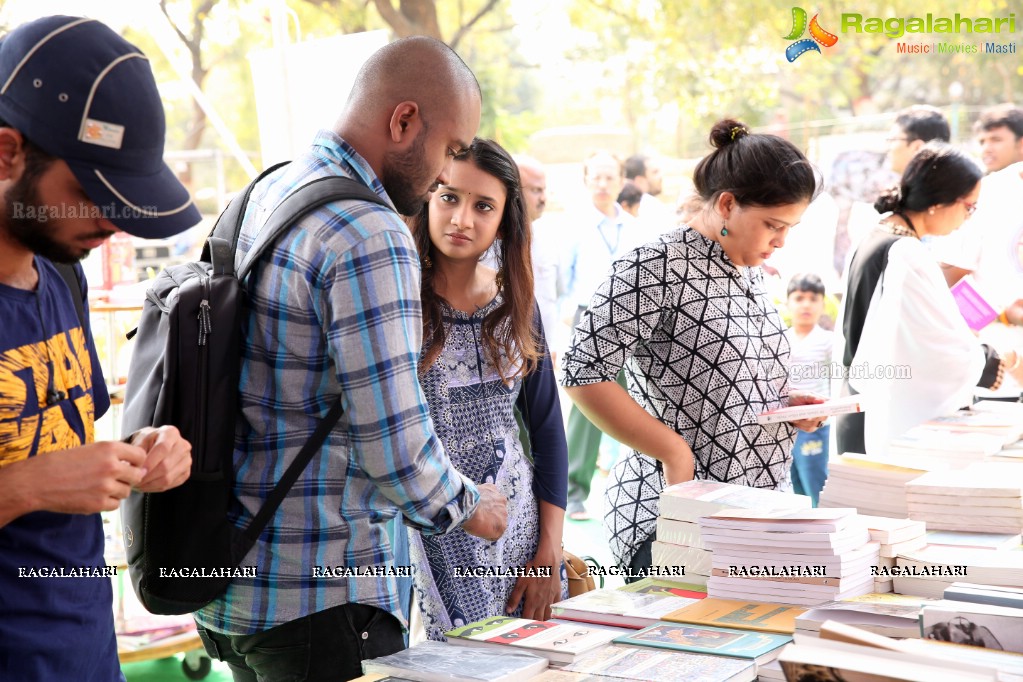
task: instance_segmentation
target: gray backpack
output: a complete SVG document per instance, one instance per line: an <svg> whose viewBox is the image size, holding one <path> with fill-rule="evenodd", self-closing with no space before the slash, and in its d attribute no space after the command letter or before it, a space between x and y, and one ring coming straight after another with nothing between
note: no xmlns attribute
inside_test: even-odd
<svg viewBox="0 0 1023 682"><path fill-rule="evenodd" d="M240 268L235 272L235 256L242 219L254 185L283 163L266 170L232 201L217 221L199 261L169 267L159 274L147 293L138 328L128 335L136 340L129 370L122 430L126 436L145 426L175 425L192 446L192 470L189 479L179 487L160 493L133 493L121 506L124 543L132 584L141 603L153 614L193 613L221 594L296 480L343 413L338 399L268 497L262 508L244 529L236 527L228 517L235 505L232 493L235 426L240 416L238 395L242 318L245 301L244 277L284 231L312 210L338 200L357 200L387 205L374 191L354 180L335 176L319 178L295 190L271 214Z"/></svg>

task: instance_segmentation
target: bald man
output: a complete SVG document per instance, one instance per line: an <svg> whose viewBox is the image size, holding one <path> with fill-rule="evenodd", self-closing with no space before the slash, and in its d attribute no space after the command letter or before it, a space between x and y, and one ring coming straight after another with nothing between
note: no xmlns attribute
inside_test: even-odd
<svg viewBox="0 0 1023 682"><path fill-rule="evenodd" d="M489 539L499 538L506 525L505 500L491 484L475 485L453 468L435 434L416 374L422 329L419 295L420 265L413 239L399 215L416 213L438 185L447 183L452 159L468 148L480 121L481 93L472 72L447 45L421 36L388 44L368 59L333 130L319 132L308 151L254 187L243 225L236 262L240 264L268 216L295 188L326 176L349 176L375 191L388 206L356 200L331 203L295 223L260 260L245 283L250 302L240 387L243 412L234 454L240 526L245 524L332 405L340 398L344 414L241 565L255 567L255 577L236 578L222 596L195 614L207 651L230 666L235 680L343 680L361 676L361 661L404 649L404 619L394 577L413 568L395 564L388 527L399 513L407 525L432 535L458 529Z"/></svg>

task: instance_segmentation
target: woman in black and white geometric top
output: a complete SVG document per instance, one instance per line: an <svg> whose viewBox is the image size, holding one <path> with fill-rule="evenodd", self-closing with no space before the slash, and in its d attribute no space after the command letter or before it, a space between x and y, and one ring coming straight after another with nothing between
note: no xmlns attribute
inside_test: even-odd
<svg viewBox="0 0 1023 682"><path fill-rule="evenodd" d="M570 397L599 428L634 450L613 468L605 494L605 521L613 553L620 567L649 567L660 491L667 485L692 479L707 479L755 487L787 489L794 429L815 430L821 419L761 426L755 421L758 413L786 405L819 402L814 396L790 394L788 387L788 345L783 322L766 293L760 264L779 248L818 191L817 171L792 143L772 135L750 134L743 124L726 119L717 123L709 136L715 150L697 165L693 180L704 207L685 225L618 259L576 327L572 346L563 360L564 384ZM628 380L628 393L614 381L623 366Z"/></svg>

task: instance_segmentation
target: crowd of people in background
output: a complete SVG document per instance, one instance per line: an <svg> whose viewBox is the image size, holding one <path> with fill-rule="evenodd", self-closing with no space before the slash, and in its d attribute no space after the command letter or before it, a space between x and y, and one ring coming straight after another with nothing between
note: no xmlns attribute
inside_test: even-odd
<svg viewBox="0 0 1023 682"><path fill-rule="evenodd" d="M636 573L651 565L658 495L667 486L695 478L792 491L818 500L830 457L852 450L882 456L887 442L911 426L967 404L978 393L1018 401L1023 380L1023 217L1012 208L1023 190L1023 109L1005 103L982 112L974 129L980 162L956 146L941 110L921 104L899 112L889 133L886 176L900 181L869 199L876 210L848 251L835 292L825 285L831 252L786 273L771 258L802 234L830 230L813 206L840 193L793 142L724 117L708 132L710 147L676 204L664 200L665 164L653 153L620 158L600 149L581 160L586 199L551 216L545 165L478 136L483 94L470 68L444 43L418 36L393 42L368 58L333 129L320 131L304 155L261 180L249 196L236 259L242 261L271 213L298 186L325 176L348 176L377 193L384 203L337 200L291 225L248 276L234 486L239 526L260 507L276 472L337 399L346 412L244 562L259 569L194 614L207 652L228 664L235 679L349 679L361 674L360 661L404 648L411 608L418 609L429 639L486 616L510 614L545 620L566 591L561 544L564 522L601 516L616 563ZM146 237L174 235L199 220L198 211L161 160L165 130L159 96L144 56L97 21L53 16L17 28L0 45L0 185L4 187L0 238L0 306L5 322L0 344L0 679L118 679L109 580L98 591L88 578L52 581L15 578L19 565L103 564L99 512L112 509L134 489L159 494L188 478L190 447L172 427L145 429L120 442L94 442L94 421L110 406L87 316L87 288L77 261L119 230ZM412 608L391 577L311 582L308 561L341 566L393 564L398 556L417 565ZM84 198L98 205L157 206L152 214L35 222L13 215L25 203L54 207ZM825 416L765 425L756 420L762 411L860 394L867 412L840 418L834 435ZM966 325L950 290L966 276L1002 313L979 337ZM542 569L529 577L491 574L452 581L459 568L471 565ZM854 367L911 366L908 378L855 373ZM617 457L598 475L602 444ZM603 511L587 508L592 492L602 493ZM836 315L825 313L830 294L842 299Z"/></svg>

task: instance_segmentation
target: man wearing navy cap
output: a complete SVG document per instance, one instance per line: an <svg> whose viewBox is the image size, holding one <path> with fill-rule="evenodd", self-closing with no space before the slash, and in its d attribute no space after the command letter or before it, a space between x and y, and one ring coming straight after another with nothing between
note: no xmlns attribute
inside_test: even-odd
<svg viewBox="0 0 1023 682"><path fill-rule="evenodd" d="M123 680L118 663L112 613L111 579L103 557L104 536L99 511L116 509L132 488L155 493L177 486L189 476L191 447L172 426L140 431L126 442L94 442L94 422L110 405L88 321L84 276L77 262L118 230L146 238L168 237L193 225L201 218L188 193L163 162L165 116L148 60L134 47L98 21L72 17L46 17L21 26L0 40L0 437L0 680Z"/></svg>

